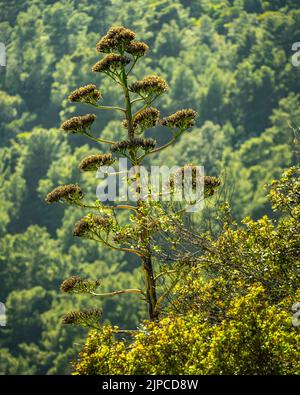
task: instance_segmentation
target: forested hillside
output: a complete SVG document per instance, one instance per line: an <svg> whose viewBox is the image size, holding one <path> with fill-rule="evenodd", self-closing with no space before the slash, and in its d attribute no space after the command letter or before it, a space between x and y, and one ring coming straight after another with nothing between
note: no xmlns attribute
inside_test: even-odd
<svg viewBox="0 0 300 395"><path fill-rule="evenodd" d="M196 127L172 148L156 156L154 162L180 166L192 162L204 166L206 174L223 177L226 197L231 205L231 213L237 221L248 215L256 219L265 214L274 216L263 185L280 176L284 170L299 163L300 141L297 131L300 125L300 68L292 65L292 44L300 40L300 9L298 0L227 0L221 1L195 0L100 0L0 0L0 41L6 44L8 64L0 69L0 301L6 304L9 325L0 328L0 374L66 374L70 372L70 362L83 347L86 330L61 326L61 316L75 306L94 308L96 301L84 296L64 296L58 291L62 280L73 275L103 280L102 289L107 291L117 284L121 288L135 288L140 280L140 272L134 259L124 252L114 252L89 240L74 239L72 235L73 224L82 217L82 210L57 205L49 207L45 201L46 194L57 185L79 182L93 200L97 184L94 174L81 175L77 164L91 152L97 152L98 146L78 135L70 136L58 129L62 121L86 110L70 104L66 98L77 86L93 83L101 89L105 102L118 105L120 98L111 82L92 73L91 67L99 58L95 50L96 43L111 25L123 25L134 29L138 36L150 46L151 50L134 72L136 79L155 73L163 77L172 89L159 100L162 116L174 112L179 108L194 108L198 113ZM134 296L125 295L120 297L103 301L104 320L125 328L134 328L145 315L144 307L139 305ZM101 137L119 139L123 127L116 113L106 112L97 118L96 125ZM162 145L171 137L158 128L151 135ZM259 299L259 290L253 289L254 296Z"/></svg>

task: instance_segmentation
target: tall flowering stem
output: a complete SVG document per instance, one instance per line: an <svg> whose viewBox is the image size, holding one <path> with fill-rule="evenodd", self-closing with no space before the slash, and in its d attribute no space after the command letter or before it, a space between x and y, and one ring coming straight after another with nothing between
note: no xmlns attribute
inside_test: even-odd
<svg viewBox="0 0 300 395"><path fill-rule="evenodd" d="M170 229L171 218L164 214L159 204L141 197L141 180L140 167L145 157L167 148L173 143L189 128L193 126L197 113L191 109L181 110L160 120L160 111L152 106L156 99L168 90L167 83L160 77L152 74L138 81L129 81L132 71L137 63L149 50L147 44L135 40L136 34L131 30L121 26L113 26L96 46L97 51L104 55L92 68L93 72L103 74L119 87L124 99L124 108L110 105L100 105L99 102L102 98L101 90L94 84L84 86L72 91L68 99L72 102L84 103L100 111L115 110L126 116L122 121L127 133L121 141L104 140L96 136L92 129L96 118L95 114L77 116L63 122L61 129L70 134L80 134L101 144L107 144L111 151L107 153L99 153L82 159L79 165L80 171L96 171L102 166L112 166L118 157L127 157L134 170L135 192L139 196L134 206L129 204L110 206L106 206L98 200L95 204L84 203L84 193L78 185L59 186L49 193L46 200L50 203L57 202L70 204L97 211L97 215L91 212L75 224L73 235L94 240L116 250L134 254L140 259L144 277L145 289L136 289L114 290L110 292L98 292L97 288L101 287L101 282L82 279L76 276L64 281L60 290L69 293L88 293L96 297L111 297L121 294L136 294L148 304L149 319L154 321L159 318L163 298L170 293L174 283L172 283L169 291L158 296L156 281L164 276L174 274L175 269L157 273L154 268L152 239L154 234L163 228ZM66 324L83 324L97 327L100 313L97 309L92 311L72 312L62 321ZM149 138L137 137L159 124L168 128L173 132L173 137L167 144L156 148L156 141ZM131 215L131 225L120 226L116 218L117 210L127 210ZM132 180L127 177L128 184Z"/></svg>

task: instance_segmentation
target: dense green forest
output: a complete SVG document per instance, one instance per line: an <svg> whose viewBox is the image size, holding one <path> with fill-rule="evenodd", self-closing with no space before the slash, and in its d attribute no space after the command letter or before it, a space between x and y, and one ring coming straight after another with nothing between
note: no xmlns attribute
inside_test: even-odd
<svg viewBox="0 0 300 395"><path fill-rule="evenodd" d="M136 261L130 254L113 251L89 240L72 237L73 224L82 217L82 210L59 205L49 206L45 201L46 194L57 185L79 182L91 199L95 199L97 181L94 174L80 174L78 163L88 154L98 152L98 145L77 135L69 136L59 129L61 122L86 110L67 101L69 93L83 84L94 83L101 88L106 103L119 103L120 98L111 82L92 73L91 66L99 60L95 45L111 26L120 24L132 28L152 49L134 71L134 78L139 79L154 73L163 77L172 89L158 100L162 116L175 112L179 108L193 108L198 112L197 125L170 149L156 156L154 162L180 166L192 162L203 165L207 174L222 177L224 187L220 193L230 204L234 230L226 229L216 242L217 253L211 258L218 272L221 258L231 253L232 239L252 262L264 262L257 278L266 272L276 274L279 266L264 251L267 245L280 255L287 249L289 253L285 263L295 264L300 245L293 244L293 235L299 233L299 211L289 211L286 219L272 228L271 219L277 220L282 212L287 213L285 204L275 186L268 199L265 184L280 178L286 168L299 165L300 85L300 68L292 65L292 44L300 40L300 10L298 0L226 0L222 1L194 0L135 0L60 0L0 0L0 41L6 44L8 65L0 68L0 202L0 301L6 304L9 325L0 328L0 372L4 374L68 374L71 370L70 361L74 359L84 346L87 330L61 325L61 317L75 306L83 308L99 306L103 309L103 321L124 328L135 328L145 317L145 309L132 294L99 301L90 297L60 294L59 287L64 279L73 275L102 280L102 290L137 287L142 277ZM236 370L237 360L232 359L232 367L225 367L227 355L226 342L230 343L239 325L237 317L244 316L245 330L239 342L252 337L247 331L248 309L262 316L258 326L281 319L286 323L290 316L276 310L273 290L281 287L280 303L289 307L286 297L293 292L299 279L292 269L286 277L259 285L250 280L253 268L250 264L234 291L218 306L218 297L227 290L222 280L202 285L198 271L207 269L197 267L177 290L179 315L169 327L168 317L154 330L151 339L138 338L130 355L126 355L124 343L113 343L112 360L107 366L101 366L102 354L95 357L99 364L97 368L82 356L77 368L79 373L118 373L127 366L129 373L145 373L151 364L153 374L158 366L174 367L174 372L198 373L247 372L249 365L255 366L256 361L246 358L240 362L240 371ZM205 354L205 368L179 359L172 362L158 354L139 360L140 352L150 346L174 338L174 352L191 340L187 333L203 333L202 340L195 341L198 352ZM278 335L287 346L273 351L277 356L286 350L286 359L273 366L276 372L299 373L299 367L289 363L295 356L298 338L286 330L283 325ZM201 315L210 313L207 303L216 294L217 311L227 310L232 318L231 329L226 332L226 325L212 334L212 328L201 324ZM103 138L119 140L124 129L117 114L104 112L95 123ZM94 341L102 342L104 356L106 344L112 343L108 325L101 334L91 334L86 346L88 357L92 352ZM171 137L157 127L146 137L154 137L161 145ZM225 359L205 350L204 338L209 338ZM187 306L198 311L183 323L179 320ZM222 274L224 281L237 281L225 264ZM291 182L291 202L300 194ZM284 186L297 174L294 170L282 182ZM196 298L195 286L204 296L204 301Z"/></svg>

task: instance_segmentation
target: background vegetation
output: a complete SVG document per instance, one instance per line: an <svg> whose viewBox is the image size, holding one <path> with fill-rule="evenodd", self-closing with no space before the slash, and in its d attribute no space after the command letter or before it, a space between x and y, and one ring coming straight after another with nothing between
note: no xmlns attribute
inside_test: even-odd
<svg viewBox="0 0 300 395"><path fill-rule="evenodd" d="M69 362L82 347L85 332L77 328L65 328L60 324L61 316L75 306L94 307L97 302L81 296L62 296L58 291L61 280L74 274L92 278L105 278L103 289L136 287L140 276L132 257L110 251L90 241L72 238L72 225L82 217L82 212L60 206L50 207L43 201L47 193L56 185L78 181L93 198L97 183L93 175L80 176L77 163L96 147L79 136L68 137L57 129L61 121L78 112L78 107L67 105L67 95L78 86L95 82L105 94L105 103L118 103L118 96L108 80L98 80L88 66L98 61L94 45L112 24L121 24L135 30L140 39L147 42L152 50L134 72L137 79L154 72L164 77L173 89L159 101L163 116L181 108L194 108L199 114L196 127L172 148L157 158L157 163L180 165L191 162L204 165L207 174L214 175L224 174L233 216L238 220L249 214L256 220L265 214L274 216L262 185L281 175L283 169L297 163L299 141L293 129L300 125L300 68L293 67L291 45L300 38L300 13L298 0L237 0L233 1L141 0L132 1L120 0L59 0L0 1L0 41L7 45L7 66L0 69L0 205L0 300L6 304L8 315L8 326L0 331L0 372L7 374L64 374L70 371ZM126 295L105 301L103 307L105 319L124 328L132 328L146 315L134 297ZM119 119L105 113L97 118L97 125L102 137L119 139L122 129ZM169 139L158 127L151 135L161 143ZM255 300L262 290L258 287L249 291Z"/></svg>

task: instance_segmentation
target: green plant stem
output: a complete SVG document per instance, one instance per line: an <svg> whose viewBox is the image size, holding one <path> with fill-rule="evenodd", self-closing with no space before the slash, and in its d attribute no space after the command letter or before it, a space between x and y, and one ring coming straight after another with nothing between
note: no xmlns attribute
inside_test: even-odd
<svg viewBox="0 0 300 395"><path fill-rule="evenodd" d="M90 205L79 202L75 202L76 205L80 207L92 209L98 209L100 208L109 210L120 209L127 209L135 211L138 209L134 206L128 205L107 206L100 206Z"/></svg>
<svg viewBox="0 0 300 395"><path fill-rule="evenodd" d="M122 290L116 291L104 293L98 293L92 292L90 293L94 296L106 297L107 296L114 296L122 294L130 294L134 293L143 294L144 296L144 292L142 290L138 289L126 289Z"/></svg>
<svg viewBox="0 0 300 395"><path fill-rule="evenodd" d="M174 136L170 141L162 146L150 151L145 153L138 158L140 160L144 159L147 156L151 154L153 154L161 151L165 149L174 143L181 135L184 131L184 130L179 133L175 135Z"/></svg>
<svg viewBox="0 0 300 395"><path fill-rule="evenodd" d="M120 111L124 113L127 111L123 108L116 106L109 106L99 105L92 103L88 103L91 104L93 106L98 109L109 110L113 110Z"/></svg>
<svg viewBox="0 0 300 395"><path fill-rule="evenodd" d="M154 96L150 101L147 101L148 96L147 98L140 98L146 102L146 104L137 111L133 116L134 117L135 117L151 105L159 96L160 95L158 95ZM136 101L138 101L137 99Z"/></svg>
<svg viewBox="0 0 300 395"><path fill-rule="evenodd" d="M176 272L176 271L174 268L173 270L169 270L164 272L162 272L155 276L155 281L160 278L166 275L172 274Z"/></svg>
<svg viewBox="0 0 300 395"><path fill-rule="evenodd" d="M128 76L130 72L131 72L135 65L139 57L137 57L139 56L135 57L133 62L129 70L127 71L126 76Z"/></svg>
<svg viewBox="0 0 300 395"><path fill-rule="evenodd" d="M83 135L84 135L92 140L97 142L99 143L103 143L112 145L116 143L116 142L100 138L97 138L93 136L88 133L83 133Z"/></svg>
<svg viewBox="0 0 300 395"><path fill-rule="evenodd" d="M140 101L144 101L146 99L141 97L139 98L133 99L131 102L131 104L133 104Z"/></svg>
<svg viewBox="0 0 300 395"><path fill-rule="evenodd" d="M156 304L157 300L156 291L156 286L154 278L153 267L152 261L150 253L143 253L141 257L145 279L146 287L146 294L148 306L149 317L151 321L155 321L157 319L156 310ZM123 85L123 89L125 98L126 108L126 115L128 135L128 139L130 140L134 138L134 131L132 121L133 118L132 114L132 110L130 96L128 87L127 76L124 65L122 68L122 76L121 80ZM145 227L141 233L140 241L146 251L150 251L148 231ZM132 165L136 166L137 170L137 181L137 193L139 193L140 186L139 185L138 169L140 165L140 161L136 157L135 153L133 151L131 158ZM141 198L137 202L137 219L142 222L144 218L142 214L139 209L142 203ZM148 107L149 103L145 105Z"/></svg>
<svg viewBox="0 0 300 395"><path fill-rule="evenodd" d="M99 239L93 238L92 237L88 239L94 240L98 242L100 241L108 247L115 250L123 252L128 252L136 255L140 257L142 257L142 254L135 250L129 248L117 247L111 244L105 240L99 235L96 235L100 238Z"/></svg>
<svg viewBox="0 0 300 395"><path fill-rule="evenodd" d="M126 118L128 126L128 139L131 140L134 138L134 131L132 121L132 116L131 101L128 87L127 76L126 71L124 66L122 66L122 75L121 79L124 93L126 109L125 115L126 113Z"/></svg>

